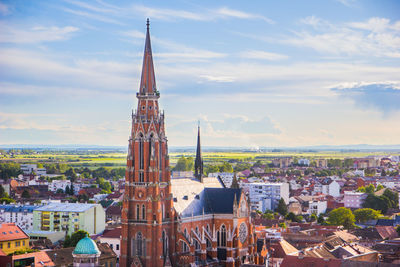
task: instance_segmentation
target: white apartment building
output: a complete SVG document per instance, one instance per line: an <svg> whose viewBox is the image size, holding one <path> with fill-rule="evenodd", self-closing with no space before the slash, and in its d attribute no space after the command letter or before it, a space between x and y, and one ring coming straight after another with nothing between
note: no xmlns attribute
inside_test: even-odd
<svg viewBox="0 0 400 267"><path fill-rule="evenodd" d="M37 168L37 164L21 164L20 167L21 171L22 169L23 174L27 175L33 173L33 172L37 174L38 175L46 175L46 169L44 168Z"/></svg>
<svg viewBox="0 0 400 267"><path fill-rule="evenodd" d="M52 181L49 185L49 191L55 192L59 189L62 189L64 192L67 186L71 187L71 181L69 180L52 180Z"/></svg>
<svg viewBox="0 0 400 267"><path fill-rule="evenodd" d="M320 215L321 213L325 213L327 208L327 201L309 201L309 205L308 203L309 208L307 212L307 213L311 215L312 214Z"/></svg>
<svg viewBox="0 0 400 267"><path fill-rule="evenodd" d="M314 186L314 192L317 193L321 193L326 195L330 195L334 197L338 197L341 195L340 192L340 186L338 182L334 180L331 180L331 181L327 183L323 183L317 184Z"/></svg>
<svg viewBox="0 0 400 267"><path fill-rule="evenodd" d="M290 203L289 202L289 183L249 183L245 184L240 184L248 188L250 203L252 210L259 210L263 212L268 209L271 210L275 210L277 206L280 199L283 198L286 204Z"/></svg>
<svg viewBox="0 0 400 267"><path fill-rule="evenodd" d="M344 207L349 208L362 208L362 205L367 195L366 193L350 191L345 191L344 194Z"/></svg>
<svg viewBox="0 0 400 267"><path fill-rule="evenodd" d="M99 237L100 242L109 244L110 248L114 249L113 250L116 254L119 259L121 251L120 244L121 238L121 228L116 228L103 233L104 234Z"/></svg>
<svg viewBox="0 0 400 267"><path fill-rule="evenodd" d="M309 166L310 164L310 160L303 158L304 159L299 159L298 162L299 165L305 166Z"/></svg>
<svg viewBox="0 0 400 267"><path fill-rule="evenodd" d="M6 205L0 205L0 223L14 223L22 229L22 230L27 231L31 231L33 228L33 210L34 210L40 207L41 206L35 205L24 205L8 204Z"/></svg>
<svg viewBox="0 0 400 267"><path fill-rule="evenodd" d="M233 176L234 178L234 173L224 172L217 172L213 173L209 173L209 175L207 176L216 178L220 177L225 186L225 187L230 188L232 184Z"/></svg>

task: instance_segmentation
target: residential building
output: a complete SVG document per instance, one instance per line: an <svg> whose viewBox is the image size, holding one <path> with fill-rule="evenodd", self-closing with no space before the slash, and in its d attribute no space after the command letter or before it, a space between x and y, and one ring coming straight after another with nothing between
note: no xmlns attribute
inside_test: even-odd
<svg viewBox="0 0 400 267"><path fill-rule="evenodd" d="M303 158L298 160L298 165L305 166L309 166L310 164L310 160L308 159Z"/></svg>
<svg viewBox="0 0 400 267"><path fill-rule="evenodd" d="M37 168L37 164L22 164L21 163L20 168L24 175L28 175L34 173L37 175L46 175L46 169L44 168Z"/></svg>
<svg viewBox="0 0 400 267"><path fill-rule="evenodd" d="M275 210L277 206L280 199L283 198L286 204L290 203L289 202L289 183L247 183L246 185L249 191L249 197L252 210L259 210L263 212L268 209L269 210Z"/></svg>
<svg viewBox="0 0 400 267"><path fill-rule="evenodd" d="M315 160L316 164L316 167L319 168L327 168L328 164L327 165L327 160L325 159L317 159Z"/></svg>
<svg viewBox="0 0 400 267"><path fill-rule="evenodd" d="M345 191L344 194L344 207L349 208L362 208L362 205L367 195L366 193L350 191Z"/></svg>
<svg viewBox="0 0 400 267"><path fill-rule="evenodd" d="M52 180L51 184L49 184L49 191L56 192L58 191L56 190L62 189L65 193L66 186L71 187L71 181L69 180Z"/></svg>
<svg viewBox="0 0 400 267"><path fill-rule="evenodd" d="M4 224L0 224L0 250L4 252L6 255L14 252L20 250L29 248L29 236L18 226L13 223L2 223Z"/></svg>
<svg viewBox="0 0 400 267"><path fill-rule="evenodd" d="M230 188L232 184L233 176L234 178L234 173L224 172L216 172L214 173L209 173L208 175L209 177L213 177L221 179L226 188Z"/></svg>
<svg viewBox="0 0 400 267"><path fill-rule="evenodd" d="M114 229L106 231L104 234L99 237L99 241L102 243L107 243L113 250L117 256L118 259L120 256L120 250L121 232L121 228L119 227Z"/></svg>
<svg viewBox="0 0 400 267"><path fill-rule="evenodd" d="M105 226L105 212L103 208L100 204L67 203L51 203L49 204L33 210L33 230L36 231L40 230L45 231L63 231L70 235L77 230L86 230L90 235L103 233Z"/></svg>
<svg viewBox="0 0 400 267"><path fill-rule="evenodd" d="M25 231L28 231L33 230L33 210L34 210L40 207L41 206L33 205L24 205L12 204L8 204L6 205L0 205L0 223L14 223L18 226Z"/></svg>
<svg viewBox="0 0 400 267"><path fill-rule="evenodd" d="M273 159L272 162L275 167L284 168L291 166L293 162L293 159L290 157L285 157L281 158Z"/></svg>
<svg viewBox="0 0 400 267"><path fill-rule="evenodd" d="M327 206L327 201L309 201L308 207L308 214L314 214L319 215L326 212Z"/></svg>

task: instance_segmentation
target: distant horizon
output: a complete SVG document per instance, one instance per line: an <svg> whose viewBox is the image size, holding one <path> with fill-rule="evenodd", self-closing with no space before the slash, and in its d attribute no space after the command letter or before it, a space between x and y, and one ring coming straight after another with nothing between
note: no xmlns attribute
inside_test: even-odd
<svg viewBox="0 0 400 267"><path fill-rule="evenodd" d="M379 150L383 151L388 150L399 150L400 154L400 144L386 145L357 144L356 144L351 145L325 145L303 146L262 146L258 147L236 146L202 146L202 150L210 150L208 151L217 150L249 150L253 151L264 150L300 150L304 151L308 150L325 151L330 149L333 150L346 150L355 151L359 150L366 151L375 151ZM117 145L96 145L74 144L0 144L0 149L64 149L112 149L116 149L127 150L127 146ZM191 146L169 146L170 150L195 150L197 146L193 145Z"/></svg>

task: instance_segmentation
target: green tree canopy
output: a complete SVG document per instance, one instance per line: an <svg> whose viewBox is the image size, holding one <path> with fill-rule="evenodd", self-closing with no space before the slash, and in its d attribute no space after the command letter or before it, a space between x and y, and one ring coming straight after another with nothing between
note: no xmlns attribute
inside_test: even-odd
<svg viewBox="0 0 400 267"><path fill-rule="evenodd" d="M0 198L8 198L9 197L8 193L7 193L2 185L0 185Z"/></svg>
<svg viewBox="0 0 400 267"><path fill-rule="evenodd" d="M282 197L279 201L278 206L277 205L276 211L280 214L284 216L286 216L287 212L288 211L287 206L283 198Z"/></svg>
<svg viewBox="0 0 400 267"><path fill-rule="evenodd" d="M21 169L19 164L11 162L7 162L1 163L0 161L0 178L4 180L6 180L17 176L22 173Z"/></svg>
<svg viewBox="0 0 400 267"><path fill-rule="evenodd" d="M186 157L182 156L178 159L177 163L173 169L173 171L190 171L193 169L194 165L194 161L192 157Z"/></svg>
<svg viewBox="0 0 400 267"><path fill-rule="evenodd" d="M310 215L310 221L313 222L318 220L318 219L317 215L313 213L313 214Z"/></svg>
<svg viewBox="0 0 400 267"><path fill-rule="evenodd" d="M354 227L355 217L354 215L349 208L340 207L331 211L328 216L328 221L327 219L328 224L333 225L342 225L347 229Z"/></svg>
<svg viewBox="0 0 400 267"><path fill-rule="evenodd" d="M370 208L361 208L363 209L358 209L353 212L354 215L357 222L365 222L371 220L377 219L382 216L381 212Z"/></svg>
<svg viewBox="0 0 400 267"><path fill-rule="evenodd" d="M64 248L71 247L75 247L79 241L87 236L89 236L89 234L87 231L81 230L77 230L79 231L74 232L71 236L67 235L64 242Z"/></svg>

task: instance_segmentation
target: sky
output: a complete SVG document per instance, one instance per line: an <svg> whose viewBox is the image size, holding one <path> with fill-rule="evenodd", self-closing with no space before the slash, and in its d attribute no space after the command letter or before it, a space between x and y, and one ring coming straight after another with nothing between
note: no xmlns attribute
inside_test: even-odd
<svg viewBox="0 0 400 267"><path fill-rule="evenodd" d="M195 146L197 121L201 124L202 146L283 147L362 144L387 145L400 143L400 2L395 0L365 1L356 0L298 1L108 1L102 0L84 1L72 0L50 1L0 0L0 144L46 144L127 145L131 126L130 115L137 105L135 94L138 90L144 46L146 18L150 18L150 28L157 86L161 94L159 102L166 115L167 136L170 146Z"/></svg>

